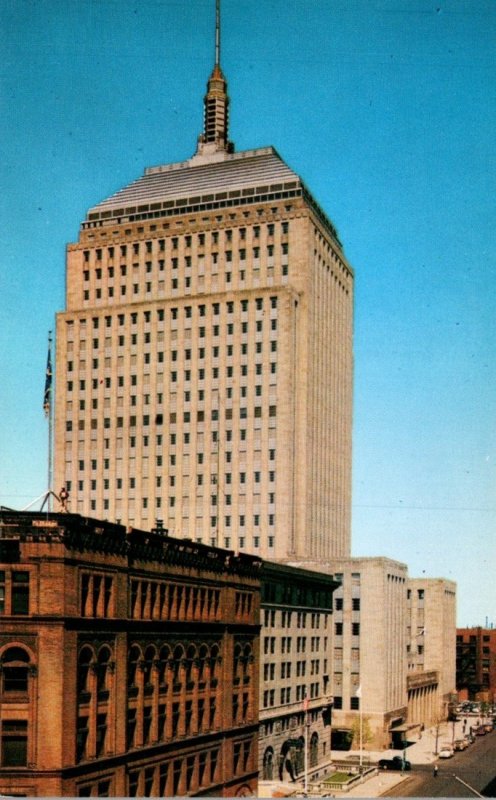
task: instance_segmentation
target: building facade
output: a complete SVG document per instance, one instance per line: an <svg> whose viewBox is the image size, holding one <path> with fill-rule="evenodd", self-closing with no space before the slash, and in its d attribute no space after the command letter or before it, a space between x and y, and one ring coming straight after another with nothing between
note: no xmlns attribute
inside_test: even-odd
<svg viewBox="0 0 496 800"><path fill-rule="evenodd" d="M496 702L496 629L480 627L458 628L456 632L456 689L461 700L478 700L491 703Z"/></svg>
<svg viewBox="0 0 496 800"><path fill-rule="evenodd" d="M53 796L237 796L257 793L260 560L170 538L162 533L126 532L125 527L69 514L31 514L2 511L0 519L0 795Z"/></svg>
<svg viewBox="0 0 496 800"><path fill-rule="evenodd" d="M362 715L362 748L375 750L401 743L405 735L407 718L406 662L407 612L407 568L405 564L381 557L334 559L327 567L340 584L334 594L332 673L331 680L333 699L332 727L333 749L359 749L359 719ZM313 563L313 568L322 570L325 565Z"/></svg>
<svg viewBox="0 0 496 800"><path fill-rule="evenodd" d="M89 210L77 241L67 247L66 308L57 318L55 441L55 485L69 490L69 510L151 530L159 518L174 535L213 546L251 552L265 559L348 556L350 548L353 275L335 229L299 177L271 147L236 153L228 139L228 87L217 60L207 86L204 129L195 155L187 161L150 168L139 179Z"/></svg>
<svg viewBox="0 0 496 800"><path fill-rule="evenodd" d="M302 777L305 769L305 746L307 751L307 774L309 778L324 774L330 763L332 698L331 676L332 672L332 619L333 591L339 586L332 576L317 573L307 570L264 562L261 574L261 612L262 628L261 637L259 773L260 780L289 780Z"/></svg>
<svg viewBox="0 0 496 800"><path fill-rule="evenodd" d="M455 692L456 626L456 583L445 579L412 579L408 581L407 599L408 611L407 655L408 667L407 683L408 693L408 716L409 722L428 726L448 718L449 707L453 700Z"/></svg>

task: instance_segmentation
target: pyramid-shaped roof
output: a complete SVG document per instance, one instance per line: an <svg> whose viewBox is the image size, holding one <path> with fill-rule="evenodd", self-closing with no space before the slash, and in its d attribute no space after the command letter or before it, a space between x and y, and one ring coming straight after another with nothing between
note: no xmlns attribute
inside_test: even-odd
<svg viewBox="0 0 496 800"><path fill-rule="evenodd" d="M196 210L261 201L283 197L305 196L340 245L335 228L313 199L300 178L282 159L272 146L259 149L231 153L223 152L205 156L197 155L187 161L147 168L142 176L90 209L87 216L88 221L120 221L141 219Z"/></svg>

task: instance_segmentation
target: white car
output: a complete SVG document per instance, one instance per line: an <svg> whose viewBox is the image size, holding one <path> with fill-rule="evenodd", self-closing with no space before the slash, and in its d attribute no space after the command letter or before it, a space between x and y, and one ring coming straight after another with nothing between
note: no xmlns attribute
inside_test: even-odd
<svg viewBox="0 0 496 800"><path fill-rule="evenodd" d="M439 753L439 758L451 758L454 754L454 750L450 747L446 746L442 747Z"/></svg>

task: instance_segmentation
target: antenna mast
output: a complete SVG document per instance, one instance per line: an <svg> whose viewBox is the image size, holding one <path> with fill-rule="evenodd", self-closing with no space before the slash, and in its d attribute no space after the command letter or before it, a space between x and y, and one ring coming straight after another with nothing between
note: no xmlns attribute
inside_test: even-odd
<svg viewBox="0 0 496 800"><path fill-rule="evenodd" d="M216 0L216 17L215 40L215 65L220 67L220 0Z"/></svg>

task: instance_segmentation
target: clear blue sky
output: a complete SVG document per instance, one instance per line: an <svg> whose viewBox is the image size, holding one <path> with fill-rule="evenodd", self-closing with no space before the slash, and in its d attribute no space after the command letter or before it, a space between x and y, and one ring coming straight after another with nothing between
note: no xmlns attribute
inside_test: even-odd
<svg viewBox="0 0 496 800"><path fill-rule="evenodd" d="M337 227L356 276L353 540L353 555L385 555L408 563L411 576L446 577L458 581L460 625L496 622L495 447L496 393L495 161L496 97L496 2L488 0L222 0L222 63L231 95L231 137L239 150L272 144L305 181ZM46 490L47 425L42 410L47 333L64 304L64 244L77 239L78 226L88 208L142 173L144 166L183 160L193 154L202 124L202 99L213 60L214 0L2 0L0 6L2 129L0 261L1 384L0 397L0 503L20 508Z"/></svg>

